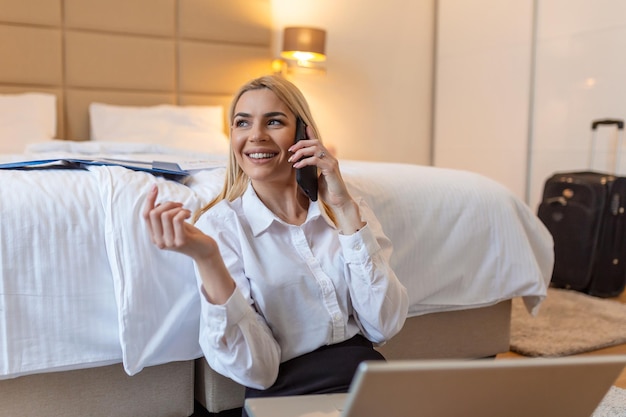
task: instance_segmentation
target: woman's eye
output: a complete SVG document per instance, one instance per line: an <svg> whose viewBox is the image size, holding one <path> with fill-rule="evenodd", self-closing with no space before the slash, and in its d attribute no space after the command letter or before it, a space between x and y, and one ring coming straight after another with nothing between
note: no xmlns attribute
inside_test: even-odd
<svg viewBox="0 0 626 417"><path fill-rule="evenodd" d="M236 127L243 127L247 126L247 121L245 120L235 120L234 125Z"/></svg>
<svg viewBox="0 0 626 417"><path fill-rule="evenodd" d="M279 120L275 119L272 119L268 121L268 125L280 125L283 123Z"/></svg>

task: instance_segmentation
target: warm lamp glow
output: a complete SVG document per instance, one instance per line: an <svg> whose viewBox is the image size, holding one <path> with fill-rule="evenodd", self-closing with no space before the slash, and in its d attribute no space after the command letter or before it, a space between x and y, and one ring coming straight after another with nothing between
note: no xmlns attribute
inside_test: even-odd
<svg viewBox="0 0 626 417"><path fill-rule="evenodd" d="M284 59L302 62L321 62L326 60L325 49L325 44L326 32L320 29L304 27L289 27L284 29L283 44L281 55Z"/></svg>

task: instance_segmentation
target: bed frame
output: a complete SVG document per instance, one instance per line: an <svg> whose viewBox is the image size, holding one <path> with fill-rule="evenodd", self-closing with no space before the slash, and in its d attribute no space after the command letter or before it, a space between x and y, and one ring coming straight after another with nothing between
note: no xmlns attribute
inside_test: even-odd
<svg viewBox="0 0 626 417"><path fill-rule="evenodd" d="M450 358L467 359L488 358L509 350L511 301L507 300L489 307L434 313L408 318L401 332L386 344L377 349L389 360L400 359L435 359ZM217 412L242 407L244 399L244 388L232 381L218 374L209 367L203 358L196 361L196 400L208 409Z"/></svg>
<svg viewBox="0 0 626 417"><path fill-rule="evenodd" d="M0 93L47 92L57 95L58 116L57 137L74 140L89 140L88 105L92 102L126 105L176 104L181 105L227 105L236 89L247 80L271 71L271 0L0 0ZM133 377L126 376L120 364L87 369L31 375L0 381L0 415L27 415L31 417L57 415L68 417L90 415L139 416L188 416L193 414L194 398L212 413L239 407L243 405L243 388L211 370L202 358L195 361L177 362L148 368ZM492 356L509 349L510 301L486 308L431 314L409 319L401 334L379 349L389 358L474 358Z"/></svg>

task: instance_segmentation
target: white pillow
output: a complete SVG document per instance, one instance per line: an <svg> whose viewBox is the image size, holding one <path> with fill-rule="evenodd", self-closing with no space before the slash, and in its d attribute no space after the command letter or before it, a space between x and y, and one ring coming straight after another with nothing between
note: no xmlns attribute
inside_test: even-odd
<svg viewBox="0 0 626 417"><path fill-rule="evenodd" d="M23 153L26 147L33 143L54 139L56 132L56 96L48 93L23 93L21 94L0 94L0 153Z"/></svg>
<svg viewBox="0 0 626 417"><path fill-rule="evenodd" d="M224 132L223 108L219 106L182 106L168 105L146 106L122 106L99 103L91 103L89 108L91 128L91 140L98 141L147 143L161 145L174 148L207 153L226 153L229 148L228 139Z"/></svg>

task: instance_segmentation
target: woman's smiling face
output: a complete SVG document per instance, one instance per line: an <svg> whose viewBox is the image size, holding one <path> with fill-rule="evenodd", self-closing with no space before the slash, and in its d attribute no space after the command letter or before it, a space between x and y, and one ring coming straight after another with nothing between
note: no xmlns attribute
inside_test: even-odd
<svg viewBox="0 0 626 417"><path fill-rule="evenodd" d="M268 181L293 182L295 178L295 171L288 159L291 153L287 150L294 144L296 120L295 116L287 106L270 90L265 88L246 91L239 99L235 107L231 137L231 145L236 159L241 168L252 181Z"/></svg>

